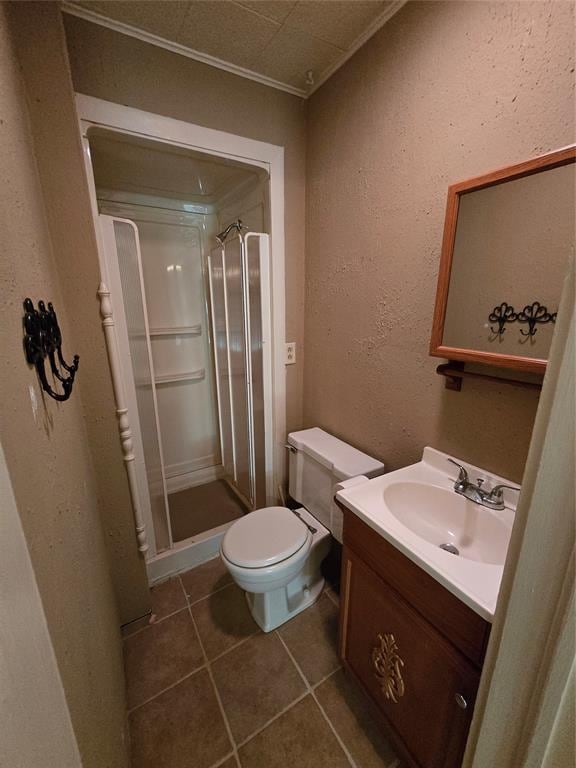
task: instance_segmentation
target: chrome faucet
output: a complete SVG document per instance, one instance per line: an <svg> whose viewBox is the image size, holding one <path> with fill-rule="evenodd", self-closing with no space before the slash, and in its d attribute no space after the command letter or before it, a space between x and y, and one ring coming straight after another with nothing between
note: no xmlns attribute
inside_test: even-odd
<svg viewBox="0 0 576 768"><path fill-rule="evenodd" d="M504 484L495 485L490 491L483 490L481 486L485 480L478 477L476 486L470 482L467 470L455 460L448 458L447 460L459 468L459 475L453 486L455 492L478 504L494 510L503 510L505 506L503 496L503 490L508 489L520 492L521 489L516 487Z"/></svg>

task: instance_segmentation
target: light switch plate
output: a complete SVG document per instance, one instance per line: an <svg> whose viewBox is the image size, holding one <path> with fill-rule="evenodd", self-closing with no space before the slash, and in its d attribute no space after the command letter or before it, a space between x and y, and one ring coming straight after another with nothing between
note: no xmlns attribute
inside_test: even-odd
<svg viewBox="0 0 576 768"><path fill-rule="evenodd" d="M285 364L288 365L296 363L296 342L286 342L285 347Z"/></svg>

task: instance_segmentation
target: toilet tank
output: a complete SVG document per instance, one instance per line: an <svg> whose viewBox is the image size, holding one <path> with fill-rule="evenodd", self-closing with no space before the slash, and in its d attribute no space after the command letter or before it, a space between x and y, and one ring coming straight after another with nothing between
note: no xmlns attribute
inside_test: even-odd
<svg viewBox="0 0 576 768"><path fill-rule="evenodd" d="M288 434L288 441L290 448L289 477L289 491L292 498L302 505L328 529L338 541L342 542L342 513L334 501L336 483L361 475L372 477L382 474L384 470L383 464L319 428L311 428Z"/></svg>

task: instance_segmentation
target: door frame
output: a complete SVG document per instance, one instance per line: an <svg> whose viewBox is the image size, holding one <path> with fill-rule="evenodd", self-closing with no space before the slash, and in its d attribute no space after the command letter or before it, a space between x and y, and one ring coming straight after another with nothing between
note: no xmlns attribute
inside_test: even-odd
<svg viewBox="0 0 576 768"><path fill-rule="evenodd" d="M284 188L284 147L278 146L114 103L76 92L75 97L77 114L98 249L100 268L103 283L108 279L102 239L98 219L99 212L89 140L89 132L95 129L144 138L197 151L210 155L234 160L265 169L269 175L270 193L270 282L263 286L264 298L271 306L271 346L272 440L273 446L272 477L267 487L275 489L283 485L285 478L284 450L286 427L286 374L284 353L285 333L285 257ZM267 503L276 503L271 497Z"/></svg>

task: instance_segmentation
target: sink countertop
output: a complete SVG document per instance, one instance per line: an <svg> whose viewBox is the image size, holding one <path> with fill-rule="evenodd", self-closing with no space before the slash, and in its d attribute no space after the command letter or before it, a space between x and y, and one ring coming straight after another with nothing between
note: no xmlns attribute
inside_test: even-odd
<svg viewBox="0 0 576 768"><path fill-rule="evenodd" d="M340 484L336 498L369 526L487 621L492 622L496 606L504 565L486 563L451 554L430 543L408 528L390 511L384 500L384 490L394 483L407 482L426 484L452 492L458 469L447 461L448 455L426 446L420 462L370 480L358 478ZM499 512L478 505L482 514L496 516L510 532L513 524L518 493L505 491L504 501L505 509ZM470 482L474 483L478 477L486 478L488 488L500 483L511 484L508 480L458 460L468 471Z"/></svg>

